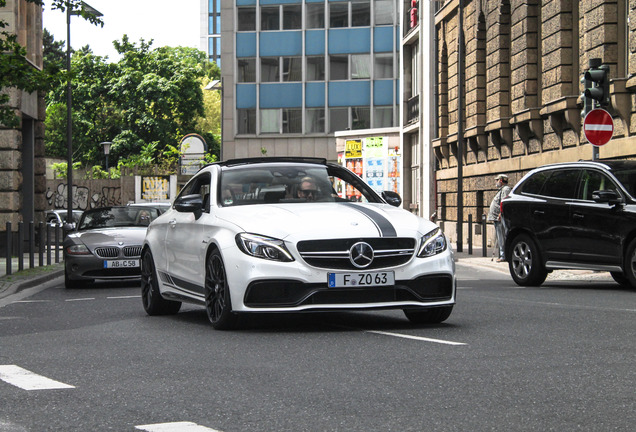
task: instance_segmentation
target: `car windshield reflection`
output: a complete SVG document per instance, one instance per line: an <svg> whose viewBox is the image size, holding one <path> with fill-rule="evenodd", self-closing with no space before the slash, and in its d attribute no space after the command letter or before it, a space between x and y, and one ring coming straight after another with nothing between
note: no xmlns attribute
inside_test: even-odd
<svg viewBox="0 0 636 432"><path fill-rule="evenodd" d="M108 207L90 210L85 212L78 227L79 231L95 229L125 227L146 227L160 214L159 210L155 208L127 206L125 207Z"/></svg>

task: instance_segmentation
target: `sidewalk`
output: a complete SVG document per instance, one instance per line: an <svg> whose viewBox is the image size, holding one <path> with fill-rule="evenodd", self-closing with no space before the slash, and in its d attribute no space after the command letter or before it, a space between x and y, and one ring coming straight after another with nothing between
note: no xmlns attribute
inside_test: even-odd
<svg viewBox="0 0 636 432"><path fill-rule="evenodd" d="M6 264L5 260L0 260L0 299L24 289L30 288L64 275L64 262L54 263L54 257L51 265L46 265L46 255L44 259L45 265L39 266L38 258L36 255L33 269L29 267L29 263L28 256L24 261L22 271L18 271L19 265L18 258L13 258L12 263L12 274L6 275Z"/></svg>

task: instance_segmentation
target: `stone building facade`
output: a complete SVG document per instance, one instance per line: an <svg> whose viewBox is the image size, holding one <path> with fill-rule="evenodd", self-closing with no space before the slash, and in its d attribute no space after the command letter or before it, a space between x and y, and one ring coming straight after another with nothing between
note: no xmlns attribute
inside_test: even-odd
<svg viewBox="0 0 636 432"><path fill-rule="evenodd" d="M43 212L46 208L45 195L46 184L45 180L44 141L44 128L45 106L42 95L4 88L0 90L10 95L10 105L21 119L18 128L12 129L0 126L0 230L4 231L7 222L12 222L12 231L16 231L18 222L38 222L43 219ZM30 3L23 0L7 0L6 6L0 9L0 18L8 24L7 30L18 35L18 42L27 49L27 61L35 68L42 69L43 62L42 43L42 7L34 3ZM0 242L4 242L6 237L2 236Z"/></svg>
<svg viewBox="0 0 636 432"><path fill-rule="evenodd" d="M440 3L435 15L436 56L435 133L432 144L436 161L436 206L439 220L445 222L447 234L454 239L458 227L448 228L461 219L465 233L469 213L476 223L480 222L495 192L495 174L506 173L512 186L531 169L549 163L593 158L593 146L587 142L582 129L582 74L587 70L590 59L597 58L609 66L611 105L607 109L614 118L614 135L609 143L599 148L599 159L616 158L627 159L636 158L636 122L630 121L636 117L636 0L450 0ZM458 173L461 177L463 210L458 218ZM459 29L463 30L463 47L459 43ZM458 125L458 113L463 121Z"/></svg>

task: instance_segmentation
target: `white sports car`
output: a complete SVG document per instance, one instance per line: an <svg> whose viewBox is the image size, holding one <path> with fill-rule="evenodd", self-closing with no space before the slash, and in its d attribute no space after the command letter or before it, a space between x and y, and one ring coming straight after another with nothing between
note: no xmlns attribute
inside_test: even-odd
<svg viewBox="0 0 636 432"><path fill-rule="evenodd" d="M442 231L433 223L400 208L401 198L394 192L376 193L357 175L343 167L317 158L269 158L230 160L205 166L183 187L172 208L151 223L144 242L141 261L143 307L149 315L176 314L184 301L205 306L210 321L217 330L237 327L237 315L252 312L290 312L365 309L402 309L409 320L415 323L439 323L449 318L455 302L456 284L453 252Z"/></svg>

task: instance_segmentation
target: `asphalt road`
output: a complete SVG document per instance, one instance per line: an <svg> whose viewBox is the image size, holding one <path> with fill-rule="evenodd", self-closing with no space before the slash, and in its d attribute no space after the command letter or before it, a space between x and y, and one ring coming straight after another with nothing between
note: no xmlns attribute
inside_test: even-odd
<svg viewBox="0 0 636 432"><path fill-rule="evenodd" d="M83 431L339 431L633 431L636 419L636 293L606 280L550 280L540 288L517 288L505 272L459 263L458 303L448 322L433 326L412 326L399 311L256 316L244 330L231 332L213 331L202 308L187 306L175 317L149 317L144 314L137 285L100 284L89 289L65 290L61 279L0 299L0 432Z"/></svg>

